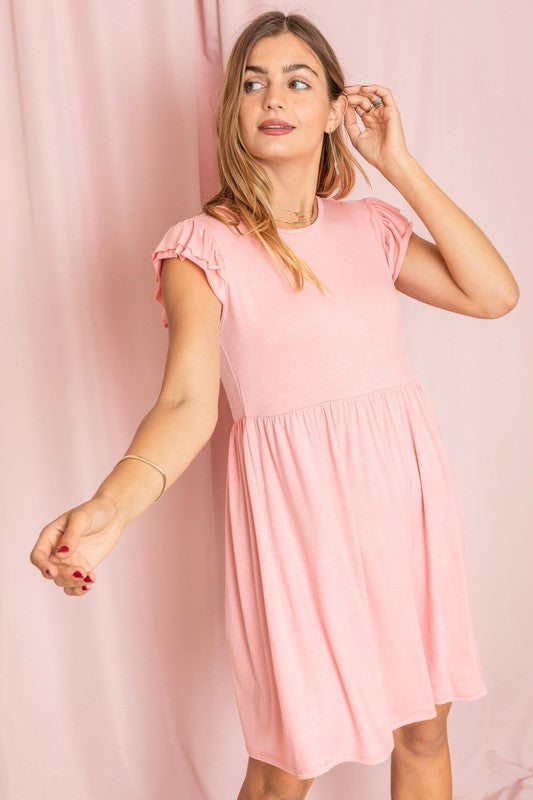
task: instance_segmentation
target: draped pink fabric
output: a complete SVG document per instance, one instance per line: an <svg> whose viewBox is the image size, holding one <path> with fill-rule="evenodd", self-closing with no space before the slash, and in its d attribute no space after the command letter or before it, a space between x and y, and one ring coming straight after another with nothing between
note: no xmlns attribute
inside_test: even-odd
<svg viewBox="0 0 533 800"><path fill-rule="evenodd" d="M213 438L165 497L129 526L112 554L97 570L98 582L86 599L71 597L39 575L27 558L41 528L57 515L88 498L126 449L137 426L157 398L168 341L153 296L152 248L163 230L201 210L201 203L217 191L212 118L227 55L238 29L266 7L243 3L84 3L15 1L0 4L0 79L2 83L1 230L4 263L2 361L4 371L2 429L1 656L0 797L5 800L176 798L195 800L237 796L247 762L224 639L223 527L225 460L232 421L228 397L221 393L219 422ZM527 233L531 214L529 187L532 112L527 97L530 9L523 0L513 5L474 3L392 5L384 0L363 7L315 2L306 11L333 44L345 68L347 83L376 82L393 88L410 149L429 174L484 228L511 266L522 289L521 305L510 316L488 321L451 315L401 296L409 355L434 403L464 503L469 535L473 616L490 695L452 709L448 727L454 767L454 796L463 800L526 798L533 794L531 583L530 579L531 319L528 309ZM389 765L341 764L315 782L313 797L349 796L384 797ZM396 190L366 164L375 194L405 208ZM370 193L359 176L353 199ZM415 217L414 230L429 236Z"/></svg>

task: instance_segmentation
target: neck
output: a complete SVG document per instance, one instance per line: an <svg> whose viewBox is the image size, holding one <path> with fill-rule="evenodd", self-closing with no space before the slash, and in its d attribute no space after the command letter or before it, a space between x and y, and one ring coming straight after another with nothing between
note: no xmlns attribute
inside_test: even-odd
<svg viewBox="0 0 533 800"><path fill-rule="evenodd" d="M305 226L311 224L316 217L318 209L317 197L313 197L310 206L305 207L301 205L286 205L282 203L273 203L273 216L276 222L280 223L289 227Z"/></svg>

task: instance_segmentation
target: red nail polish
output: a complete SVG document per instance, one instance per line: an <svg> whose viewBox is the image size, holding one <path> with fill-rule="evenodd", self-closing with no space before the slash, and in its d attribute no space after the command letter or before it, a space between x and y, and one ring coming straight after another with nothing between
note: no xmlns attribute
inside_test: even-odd
<svg viewBox="0 0 533 800"><path fill-rule="evenodd" d="M84 577L80 571L77 571L73 573L73 577L80 578Z"/></svg>
<svg viewBox="0 0 533 800"><path fill-rule="evenodd" d="M81 587L83 591L85 591L89 588L87 586L83 586Z"/></svg>
<svg viewBox="0 0 533 800"><path fill-rule="evenodd" d="M58 552L67 552L69 551L69 547L66 545L62 545L55 551Z"/></svg>
<svg viewBox="0 0 533 800"><path fill-rule="evenodd" d="M94 582L90 577L88 574L84 579L85 582L90 582L90 583Z"/></svg>
<svg viewBox="0 0 533 800"><path fill-rule="evenodd" d="M50 571L47 569L45 569L46 574L51 575Z"/></svg>

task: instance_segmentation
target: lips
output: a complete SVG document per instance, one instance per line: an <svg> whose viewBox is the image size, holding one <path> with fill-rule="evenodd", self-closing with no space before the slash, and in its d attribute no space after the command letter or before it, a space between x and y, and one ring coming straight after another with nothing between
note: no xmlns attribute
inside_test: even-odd
<svg viewBox="0 0 533 800"><path fill-rule="evenodd" d="M264 127L271 126L283 126L291 129L295 127L283 120L279 119L267 119L257 127L262 130Z"/></svg>

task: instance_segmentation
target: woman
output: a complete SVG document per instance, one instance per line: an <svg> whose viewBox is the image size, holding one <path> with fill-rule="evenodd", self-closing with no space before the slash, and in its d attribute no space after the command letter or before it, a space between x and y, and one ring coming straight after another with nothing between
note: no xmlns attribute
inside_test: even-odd
<svg viewBox="0 0 533 800"><path fill-rule="evenodd" d="M398 291L439 308L479 318L497 318L515 307L519 293L514 277L487 237L431 180L407 149L398 110L390 89L378 85L346 86L336 57L321 33L302 15L268 12L253 20L238 37L229 59L217 119L220 191L199 214L171 226L152 255L163 324L169 331L168 357L159 399L143 420L127 452L89 500L45 526L30 560L69 595L87 593L97 564L109 553L125 526L163 493L208 441L216 424L220 376L235 420L229 438L226 504L226 628L236 698L250 762L238 799L305 797L314 778L342 761L378 764L391 755L392 797L452 798L451 771L445 724L453 700L474 700L487 693L472 626L467 585L467 544L462 506L436 417L406 355ZM342 122L354 148L392 183L423 221L437 244L421 238L398 208L374 197L343 201L354 186L354 166L361 169L341 137Z"/></svg>

